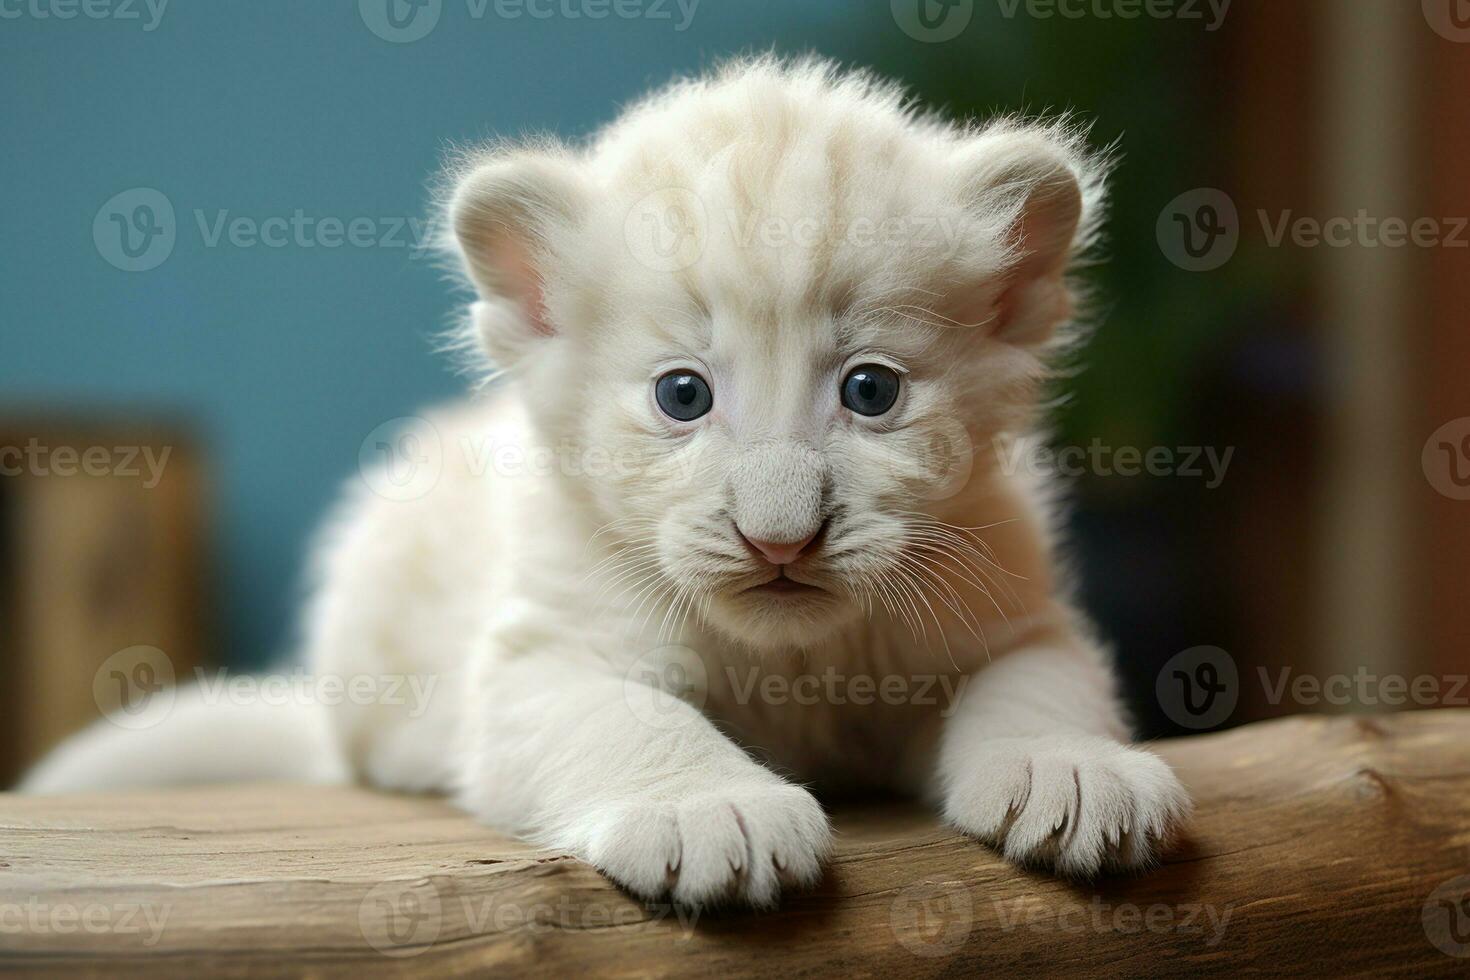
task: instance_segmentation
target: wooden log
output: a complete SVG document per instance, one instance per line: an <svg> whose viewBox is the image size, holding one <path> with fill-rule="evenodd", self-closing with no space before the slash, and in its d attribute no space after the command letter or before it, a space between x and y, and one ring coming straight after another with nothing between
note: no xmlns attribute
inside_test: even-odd
<svg viewBox="0 0 1470 980"><path fill-rule="evenodd" d="M1079 885L1012 867L911 804L838 809L839 842L833 865L819 890L787 898L779 912L699 915L640 904L568 855L538 850L481 828L445 802L342 788L247 785L52 799L0 796L0 967L81 976L247 975L278 970L322 976L401 975L794 976L1089 975L1163 976L1303 972L1343 975L1466 976L1470 971L1470 711L1446 710L1367 718L1295 718L1158 744L1196 796L1198 808L1187 838L1151 873Z"/></svg>

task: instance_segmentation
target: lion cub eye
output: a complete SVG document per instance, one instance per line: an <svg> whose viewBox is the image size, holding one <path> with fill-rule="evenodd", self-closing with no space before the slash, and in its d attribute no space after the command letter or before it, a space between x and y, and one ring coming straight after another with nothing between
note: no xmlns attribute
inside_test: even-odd
<svg viewBox="0 0 1470 980"><path fill-rule="evenodd" d="M672 419L685 422L692 421L706 414L711 410L713 402L712 392L707 382L700 376L687 371L673 371L658 378L655 387L655 396L660 409Z"/></svg>
<svg viewBox="0 0 1470 980"><path fill-rule="evenodd" d="M883 415L891 409L897 400L900 388L900 377L894 369L878 364L869 364L856 367L847 375L841 386L841 399L844 406L858 414L871 417Z"/></svg>

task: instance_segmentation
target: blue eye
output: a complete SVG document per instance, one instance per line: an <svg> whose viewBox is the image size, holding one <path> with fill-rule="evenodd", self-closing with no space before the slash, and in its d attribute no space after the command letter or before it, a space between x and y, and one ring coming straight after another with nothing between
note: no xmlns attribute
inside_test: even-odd
<svg viewBox="0 0 1470 980"><path fill-rule="evenodd" d="M655 394L659 406L663 412L673 419L686 422L694 420L708 413L712 409L713 399L711 389L702 377L686 371L673 371L663 376L656 381Z"/></svg>
<svg viewBox="0 0 1470 980"><path fill-rule="evenodd" d="M848 374L841 387L842 404L855 413L870 417L883 415L891 409L897 400L900 388L900 378L896 371L886 366L877 364L867 364L855 368Z"/></svg>

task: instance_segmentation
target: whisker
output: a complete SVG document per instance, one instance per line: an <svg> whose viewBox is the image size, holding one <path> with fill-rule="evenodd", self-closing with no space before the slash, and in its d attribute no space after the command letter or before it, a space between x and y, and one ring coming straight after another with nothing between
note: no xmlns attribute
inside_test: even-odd
<svg viewBox="0 0 1470 980"><path fill-rule="evenodd" d="M967 604L950 583L931 569L922 565L912 556L905 556L916 575L920 576L920 581L931 582L943 587L949 593L948 597L942 592L935 592L935 597L958 618L961 623L982 645L986 646L983 630ZM952 665L958 668L947 640L947 635L936 611L926 598L925 602L934 620Z"/></svg>

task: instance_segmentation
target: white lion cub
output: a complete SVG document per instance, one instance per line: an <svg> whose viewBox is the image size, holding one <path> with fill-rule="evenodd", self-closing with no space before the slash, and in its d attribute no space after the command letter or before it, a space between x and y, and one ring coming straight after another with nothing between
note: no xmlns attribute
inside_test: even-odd
<svg viewBox="0 0 1470 980"><path fill-rule="evenodd" d="M1094 239L1102 205L1102 163L1066 123L958 127L915 113L892 87L818 63L761 59L674 87L638 104L585 149L546 143L501 145L460 159L445 196L454 247L477 294L466 331L504 378L483 398L424 423L443 460L434 489L409 500L360 490L327 535L308 630L309 660L318 676L435 677L432 699L417 707L348 701L298 728L304 747L280 764L309 779L353 775L386 788L447 791L486 823L583 857L637 895L699 906L731 901L769 907L784 889L816 883L831 843L828 820L813 794L895 790L931 799L948 822L1017 860L1074 875L1145 865L1189 811L1187 795L1163 761L1132 746L1105 656L1057 582L1048 491L1001 464L1034 422L1037 397L1074 316L1070 267ZM249 740L217 714L213 727L164 749L209 757L171 766L171 778L232 775L217 759ZM110 749L85 735L32 775L32 789L97 783Z"/></svg>

